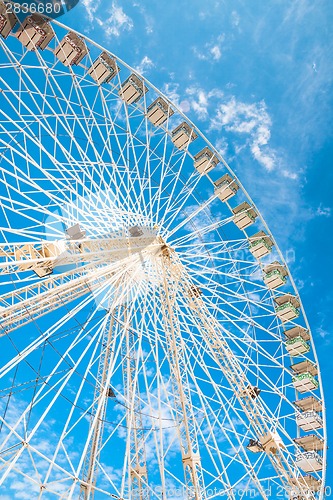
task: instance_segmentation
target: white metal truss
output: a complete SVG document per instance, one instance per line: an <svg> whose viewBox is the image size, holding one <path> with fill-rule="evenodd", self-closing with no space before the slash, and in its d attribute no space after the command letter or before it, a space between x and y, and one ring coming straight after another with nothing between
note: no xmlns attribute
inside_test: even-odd
<svg viewBox="0 0 333 500"><path fill-rule="evenodd" d="M234 355L223 335L220 325L210 313L200 295L194 291L190 281L190 276L186 274L174 252L170 252L165 261L168 265L170 276L173 277L172 290L181 290L184 299L190 302L190 307L195 313L200 332L206 342L207 349L211 350L241 406L250 424L254 434L260 442L267 443L265 451L269 457L273 466L286 490L293 484L297 487L302 495L307 498L314 498L299 480L297 470L291 456L286 457L286 452L283 442L275 431L277 424L266 412L256 395L237 359ZM171 317L175 315L175 302L168 312ZM180 349L173 345L174 352L182 353ZM187 373L184 366L182 373ZM179 283L175 287L175 281ZM187 387L186 383L182 385Z"/></svg>
<svg viewBox="0 0 333 500"><path fill-rule="evenodd" d="M298 500L323 500L325 488L326 422L320 372L308 323L298 293L287 266L257 208L230 167L196 127L165 96L123 62L94 43L54 21L50 38L43 51L29 32L20 37L0 24L0 80L0 339L3 361L0 371L0 486L18 496L18 484L34 498L101 500L105 498L147 500L178 498L185 500L236 499L245 491L267 500L281 493Z"/></svg>
<svg viewBox="0 0 333 500"><path fill-rule="evenodd" d="M149 500L150 496L148 488L148 481L146 457L144 431L142 415L142 409L140 401L140 392L137 366L138 362L137 347L137 333L132 331L131 323L128 317L126 307L122 307L119 312L123 315L126 333L123 351L123 357L124 361L123 368L124 392L126 399L126 418L128 429L128 447L129 451L128 456L128 485L126 489L128 498L133 498L133 500Z"/></svg>
<svg viewBox="0 0 333 500"><path fill-rule="evenodd" d="M161 285L162 291L161 296L163 301L165 301L165 309L163 309L163 319L165 327L166 340L168 347L168 358L170 366L172 390L174 398L175 413L177 421L185 479L186 489L186 498L196 500L200 500L206 498L199 448L196 435L197 431L189 389L189 384L184 354L184 346L181 334L181 328L175 311L177 287L177 281L167 265L168 261L168 252L166 249L162 255L163 269L162 274ZM176 277L177 275L178 265L176 267Z"/></svg>

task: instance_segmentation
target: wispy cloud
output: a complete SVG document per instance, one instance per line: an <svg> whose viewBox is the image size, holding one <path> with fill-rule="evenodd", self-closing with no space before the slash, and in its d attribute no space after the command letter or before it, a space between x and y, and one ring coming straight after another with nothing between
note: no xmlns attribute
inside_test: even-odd
<svg viewBox="0 0 333 500"><path fill-rule="evenodd" d="M238 28L239 26L240 21L240 17L237 11L233 10L231 14L231 23L234 28Z"/></svg>
<svg viewBox="0 0 333 500"><path fill-rule="evenodd" d="M317 209L316 214L318 216L331 217L332 213L332 211L330 207L325 207L321 204Z"/></svg>
<svg viewBox="0 0 333 500"><path fill-rule="evenodd" d="M296 2L291 2L284 16L284 22L292 21L294 23L298 23L303 20L304 17L308 15L317 10L317 4L310 0L299 0Z"/></svg>
<svg viewBox="0 0 333 500"><path fill-rule="evenodd" d="M220 132L224 130L236 134L242 135L245 139L254 159L268 171L272 171L276 167L277 161L276 159L277 155L273 148L269 146L271 135L272 120L268 112L267 107L264 101L252 103L245 103L237 99L233 96L225 96L223 92L217 89L214 89L208 92L199 87L193 86L186 89L186 92L189 98L190 107L200 120L209 122L209 130ZM291 173L286 171L285 176L290 178Z"/></svg>
<svg viewBox="0 0 333 500"><path fill-rule="evenodd" d="M125 13L122 8L115 3L113 3L111 8L109 12L110 16L106 20L102 20L102 24L104 25L107 34L116 36L120 36L121 32L125 30L131 30L133 27L133 22L131 18L127 15Z"/></svg>
<svg viewBox="0 0 333 500"><path fill-rule="evenodd" d="M145 73L151 68L154 67L154 63L153 62L148 56L144 56L140 62L135 68L135 69L138 73L143 75Z"/></svg>
<svg viewBox="0 0 333 500"><path fill-rule="evenodd" d="M148 5L147 8L143 6L140 2L136 2L133 2L133 7L137 8L144 20L145 26L145 32L148 36L149 35L154 32L155 19L154 18L151 13L151 10Z"/></svg>
<svg viewBox="0 0 333 500"><path fill-rule="evenodd" d="M164 94L169 98L171 102L178 106L180 98L179 84L172 82L168 82L163 85L162 90L163 94Z"/></svg>
<svg viewBox="0 0 333 500"><path fill-rule="evenodd" d="M185 97L179 86L174 84L167 88L177 99L193 119L197 118L210 136L215 136L214 143L233 168L240 162L247 161L247 168L241 168L240 177L246 189L250 191L262 214L267 220L283 251L287 252L290 245L290 239L296 235L300 239L304 239L304 229L308 221L319 215L323 216L328 215L328 210L321 206L316 213L305 204L302 195L302 186L298 180L304 177L304 166L289 158L286 151L275 148L272 144L272 136L273 122L267 106L264 100L245 102L230 94L230 88L223 92L216 88L207 91L199 85L194 84L185 90ZM284 223L277 217L277 213L285 213ZM253 161L248 161L250 155ZM262 167L259 171L258 164Z"/></svg>
<svg viewBox="0 0 333 500"><path fill-rule="evenodd" d="M264 101L253 103L246 103L239 101L233 96L225 102L220 103L216 111L216 115L211 118L210 125L211 130L220 130L224 127L227 131L239 134L244 134L248 136L250 148L253 156L265 169L269 171L273 170L276 164L276 154L272 148L267 147L271 136L271 131L272 121Z"/></svg>
<svg viewBox="0 0 333 500"><path fill-rule="evenodd" d="M108 37L112 36L119 37L122 32L132 30L133 26L133 22L132 20L117 3L113 2L111 8L106 10L100 9L101 5L100 0L95 1L89 0L83 0L82 3L86 9L92 27L95 24L103 28L104 34Z"/></svg>
<svg viewBox="0 0 333 500"><path fill-rule="evenodd" d="M222 45L225 38L225 34L221 34L216 38L205 44L203 48L193 47L194 54L198 59L213 62L219 61L222 56Z"/></svg>

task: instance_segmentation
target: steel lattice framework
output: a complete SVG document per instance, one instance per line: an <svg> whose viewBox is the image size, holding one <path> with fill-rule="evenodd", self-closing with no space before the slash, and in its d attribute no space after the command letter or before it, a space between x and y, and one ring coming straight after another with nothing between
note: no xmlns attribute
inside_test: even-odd
<svg viewBox="0 0 333 500"><path fill-rule="evenodd" d="M19 481L22 498L98 499L108 498L136 500L237 498L242 490L266 499L285 494L291 498L312 500L324 498L326 453L325 411L319 368L307 320L289 269L258 210L227 162L190 121L150 83L110 52L62 25L35 14L18 19L0 2L1 57L0 62L0 280L0 329L2 358L0 400L0 483L5 491L17 491Z"/></svg>

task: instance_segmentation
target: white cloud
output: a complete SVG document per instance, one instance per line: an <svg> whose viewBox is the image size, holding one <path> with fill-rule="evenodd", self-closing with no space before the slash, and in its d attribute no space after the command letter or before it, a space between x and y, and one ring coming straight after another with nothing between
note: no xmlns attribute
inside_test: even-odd
<svg viewBox="0 0 333 500"><path fill-rule="evenodd" d="M96 24L102 27L106 36L120 36L121 32L126 31L130 31L133 27L133 20L124 12L123 7L118 6L114 1L110 10L102 12L103 9L99 9L100 5L100 0L95 1L91 0L83 0L83 4L87 11L90 23L92 27Z"/></svg>
<svg viewBox="0 0 333 500"><path fill-rule="evenodd" d="M212 62L221 60L222 54L222 50L221 48L225 38L225 34L221 34L214 40L205 44L203 49L199 50L198 47L194 47L193 50L194 54L198 59Z"/></svg>
<svg viewBox="0 0 333 500"><path fill-rule="evenodd" d="M289 179L294 180L298 179L298 174L295 172L291 172L291 171L286 169L282 169L281 172L284 177Z"/></svg>
<svg viewBox="0 0 333 500"><path fill-rule="evenodd" d="M244 103L237 100L234 96L226 98L223 93L217 89L207 92L199 87L193 86L186 89L186 92L190 98L190 106L200 120L209 120L209 129L220 131L224 130L238 134L247 135L247 144L254 158L268 171L272 171L276 165L276 153L269 145L271 134L272 121L268 112L264 101L253 103ZM295 174L285 171L284 177L294 178Z"/></svg>
<svg viewBox="0 0 333 500"><path fill-rule="evenodd" d="M300 0L297 2L291 2L289 8L288 8L284 17L283 22L284 23L291 21L295 24L296 23L300 23L305 17L310 15L315 10L317 6L313 1L309 0Z"/></svg>
<svg viewBox="0 0 333 500"><path fill-rule="evenodd" d="M270 139L272 122L267 110L266 105L263 101L249 104L237 101L235 97L231 97L225 102L220 103L217 108L216 114L212 118L210 124L210 129L220 130L223 128L228 131L239 134L245 134L249 135L249 144L252 155L266 170L272 171L276 165L276 153L268 146Z"/></svg>
<svg viewBox="0 0 333 500"><path fill-rule="evenodd" d="M318 333L320 337L324 339L330 335L330 331L329 333L326 329L325 331L322 327L320 327L317 329L317 333Z"/></svg>
<svg viewBox="0 0 333 500"><path fill-rule="evenodd" d="M204 120L208 119L209 113L209 108L212 99L222 99L224 94L218 89L214 89L208 92L205 91L199 87L195 86L186 88L186 93L189 97L189 101L186 101L190 106L200 120Z"/></svg>
<svg viewBox="0 0 333 500"><path fill-rule="evenodd" d="M238 15L237 11L232 11L231 16L231 22L233 27L236 28L239 26L240 18L239 13Z"/></svg>
<svg viewBox="0 0 333 500"><path fill-rule="evenodd" d="M147 9L139 2L134 1L136 2L133 2L133 7L137 8L143 18L145 25L145 31L148 36L154 32L155 18L151 15L149 5Z"/></svg>
<svg viewBox="0 0 333 500"><path fill-rule="evenodd" d="M173 103L178 107L180 95L179 94L179 84L175 83L165 83L163 86L162 91L165 96Z"/></svg>
<svg viewBox="0 0 333 500"><path fill-rule="evenodd" d="M110 11L110 15L105 21L103 20L101 25L105 26L105 30L108 35L120 36L121 31L127 30L131 30L133 27L133 23L131 18L125 14L122 8L113 3Z"/></svg>
<svg viewBox="0 0 333 500"><path fill-rule="evenodd" d="M99 5L100 5L100 1L96 0L97 1L91 0L82 0L82 3L83 5L86 9L90 23L92 23L95 19L95 14L98 9Z"/></svg>
<svg viewBox="0 0 333 500"><path fill-rule="evenodd" d="M274 235L285 245L289 244L289 240L295 231L295 220L297 220L299 238L303 237L303 227L308 220L314 217L314 213L305 205L301 196L301 187L298 181L303 175L302 169L292 160L284 157L286 153L282 150L276 150L270 146L271 138L272 120L264 101L250 102L244 102L233 96L228 96L218 89L206 91L199 86L194 85L186 89L186 103L190 105L190 109L203 124L207 126L208 132L216 131L214 144L221 153L233 167L233 158L250 154L263 168L260 175L255 165L241 171L241 180L246 188L251 187L251 193L258 203L258 207L262 214L270 223ZM276 215L278 210L288 215L281 226ZM326 211L322 206L317 215L326 215Z"/></svg>
<svg viewBox="0 0 333 500"><path fill-rule="evenodd" d="M228 145L226 139L224 138L220 138L215 142L215 146L218 151L222 156L226 156L227 152Z"/></svg>
<svg viewBox="0 0 333 500"><path fill-rule="evenodd" d="M139 64L135 69L138 73L143 75L146 71L155 66L154 65L153 61L147 56L144 56Z"/></svg>
<svg viewBox="0 0 333 500"><path fill-rule="evenodd" d="M321 204L317 209L316 214L317 216L321 216L330 217L332 213L331 208L329 207L323 207Z"/></svg>
<svg viewBox="0 0 333 500"><path fill-rule="evenodd" d="M193 87L189 87L185 92L191 97L190 102L190 107L192 108L199 118L203 120L207 118L208 114L209 94L199 88Z"/></svg>
<svg viewBox="0 0 333 500"><path fill-rule="evenodd" d="M210 52L212 55L214 60L219 60L221 57L222 53L220 47L218 45L214 45L210 50Z"/></svg>

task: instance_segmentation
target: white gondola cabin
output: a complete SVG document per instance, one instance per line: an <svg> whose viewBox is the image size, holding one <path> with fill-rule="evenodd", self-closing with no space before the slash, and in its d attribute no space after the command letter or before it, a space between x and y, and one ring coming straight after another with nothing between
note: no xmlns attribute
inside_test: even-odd
<svg viewBox="0 0 333 500"><path fill-rule="evenodd" d="M171 139L174 145L179 149L184 149L193 141L197 138L197 135L193 128L184 121L174 129L171 133Z"/></svg>
<svg viewBox="0 0 333 500"><path fill-rule="evenodd" d="M277 315L282 322L286 322L294 319L298 317L300 313L299 311L300 303L297 297L290 294L285 294L274 299L276 306L275 310Z"/></svg>
<svg viewBox="0 0 333 500"><path fill-rule="evenodd" d="M202 174L206 174L213 170L219 162L219 160L215 154L207 147L206 147L194 156L194 166L198 172L202 175Z"/></svg>
<svg viewBox="0 0 333 500"><path fill-rule="evenodd" d="M90 68L89 67L88 73L95 81L99 85L110 82L119 72L119 68L117 65L116 61L105 52L102 52L98 58L94 62Z"/></svg>
<svg viewBox="0 0 333 500"><path fill-rule="evenodd" d="M243 230L253 224L258 214L247 202L243 202L232 210L233 214L234 214L233 221L239 229Z"/></svg>
<svg viewBox="0 0 333 500"><path fill-rule="evenodd" d="M299 485L306 489L310 490L311 491L316 492L320 491L321 487L321 481L310 475L305 475L307 476L302 476L297 478L297 480L293 479L291 479L290 484L297 487Z"/></svg>
<svg viewBox="0 0 333 500"><path fill-rule="evenodd" d="M309 373L302 373L304 374L299 374L294 376L292 380L293 384L295 388L298 392L303 393L316 390L319 386L318 381Z"/></svg>
<svg viewBox="0 0 333 500"><path fill-rule="evenodd" d="M37 14L31 14L25 18L21 25L17 31L17 37L20 41L26 48L28 50L34 51L38 48L44 50L48 45L55 35L52 27L49 22L41 16Z"/></svg>
<svg viewBox="0 0 333 500"><path fill-rule="evenodd" d="M55 50L55 56L66 66L78 65L82 60L88 53L88 49L83 39L81 38L73 32L69 32L62 40Z"/></svg>
<svg viewBox="0 0 333 500"><path fill-rule="evenodd" d="M272 248L274 244L271 238L263 231L259 231L259 232L249 237L249 249L252 254L256 259L260 259L270 253Z"/></svg>
<svg viewBox="0 0 333 500"><path fill-rule="evenodd" d="M315 390L319 387L319 384L316 378L315 378L318 373L317 366L310 361L306 360L299 363L292 365L291 368L294 373L292 380L295 389L302 393Z"/></svg>
<svg viewBox="0 0 333 500"><path fill-rule="evenodd" d="M277 261L275 261L264 267L263 272L263 280L267 287L271 289L275 289L286 284L288 272L287 272L286 268Z"/></svg>
<svg viewBox="0 0 333 500"><path fill-rule="evenodd" d="M322 412L323 408L322 401L314 396L309 396L304 398L303 398L296 401L294 403L295 406L302 411L310 411L312 410L318 413Z"/></svg>
<svg viewBox="0 0 333 500"><path fill-rule="evenodd" d="M310 350L310 345L306 342L304 341L302 337L299 336L292 339L286 341L285 346L286 344L286 350L288 351L289 355L293 357L305 354L309 352Z"/></svg>
<svg viewBox="0 0 333 500"><path fill-rule="evenodd" d="M320 438L315 434L311 434L305 436L294 439L294 442L305 452L301 452L296 455L296 463L303 471L308 472L317 471L322 470L322 458L318 452L324 449L324 440Z"/></svg>
<svg viewBox="0 0 333 500"><path fill-rule="evenodd" d="M310 396L296 401L294 403L298 410L296 413L296 422L299 427L306 431L322 428L323 426L323 422L322 418L319 414L322 410L322 402L314 396Z"/></svg>
<svg viewBox="0 0 333 500"><path fill-rule="evenodd" d="M309 360L305 360L291 365L291 369L292 369L294 373L299 374L306 373L306 372L311 374L312 375L317 377L318 373L317 365L313 363L313 362Z"/></svg>
<svg viewBox="0 0 333 500"><path fill-rule="evenodd" d="M152 104L150 104L147 110L147 117L152 124L156 126L161 126L168 118L174 114L174 112L171 107L162 97L158 97Z"/></svg>
<svg viewBox="0 0 333 500"><path fill-rule="evenodd" d="M300 468L305 472L314 472L321 471L323 467L323 461L321 457L318 453L314 451L309 451L311 452L298 453L296 456L296 465Z"/></svg>
<svg viewBox="0 0 333 500"><path fill-rule="evenodd" d="M214 193L221 201L225 202L235 195L240 187L235 180L227 173L218 180L214 182L215 190L214 188Z"/></svg>
<svg viewBox="0 0 333 500"><path fill-rule="evenodd" d="M7 38L15 26L18 21L16 15L8 10L8 4L4 4L6 3L0 1L0 33L3 38Z"/></svg>
<svg viewBox="0 0 333 500"><path fill-rule="evenodd" d="M309 330L301 326L298 325L296 326L284 331L284 335L286 336L288 340L291 340L295 338L300 337L306 342L310 341L311 336L310 335Z"/></svg>
<svg viewBox="0 0 333 500"><path fill-rule="evenodd" d="M297 412L296 415L296 422L299 427L306 432L317 429L323 428L323 420L320 415L316 412L312 410L305 412Z"/></svg>
<svg viewBox="0 0 333 500"><path fill-rule="evenodd" d="M310 351L310 346L308 342L310 340L310 336L309 331L305 328L300 326L296 326L292 328L285 331L284 333L287 338L286 343L286 348L288 352L291 356L296 356L304 354Z"/></svg>
<svg viewBox="0 0 333 500"><path fill-rule="evenodd" d="M136 74L132 73L121 85L121 87L118 93L121 99L128 104L132 104L138 102L147 91L148 93L148 89L143 82Z"/></svg>

